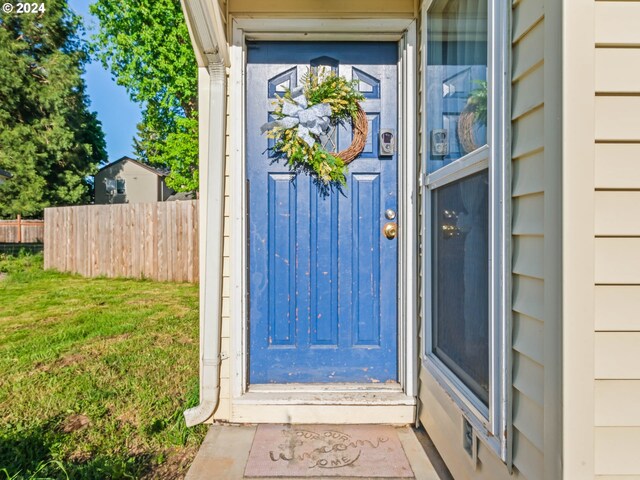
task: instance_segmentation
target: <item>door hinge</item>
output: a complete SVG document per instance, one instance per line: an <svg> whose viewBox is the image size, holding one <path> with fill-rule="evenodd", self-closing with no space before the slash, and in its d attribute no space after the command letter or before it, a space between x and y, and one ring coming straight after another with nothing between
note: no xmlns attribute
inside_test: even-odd
<svg viewBox="0 0 640 480"><path fill-rule="evenodd" d="M418 184L421 188L426 186L427 184L427 174L425 173L421 173L419 176L418 180Z"/></svg>

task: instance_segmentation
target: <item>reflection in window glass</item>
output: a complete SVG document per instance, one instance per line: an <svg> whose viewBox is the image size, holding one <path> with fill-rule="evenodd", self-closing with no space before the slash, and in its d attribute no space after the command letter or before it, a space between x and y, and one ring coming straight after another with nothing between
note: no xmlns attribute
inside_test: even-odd
<svg viewBox="0 0 640 480"><path fill-rule="evenodd" d="M488 173L487 170L437 189L432 196L433 266L432 284L433 352L478 398L488 405L489 363L488 285L489 279L488 254Z"/></svg>
<svg viewBox="0 0 640 480"><path fill-rule="evenodd" d="M428 171L432 172L446 165L486 144L487 104L487 0L434 0L428 14L427 89L427 119L429 134Z"/></svg>

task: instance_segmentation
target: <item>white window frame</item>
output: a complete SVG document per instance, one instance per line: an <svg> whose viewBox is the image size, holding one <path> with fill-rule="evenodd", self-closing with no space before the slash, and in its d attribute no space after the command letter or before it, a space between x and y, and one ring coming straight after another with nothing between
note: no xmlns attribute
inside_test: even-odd
<svg viewBox="0 0 640 480"><path fill-rule="evenodd" d="M487 81L488 87L487 144L427 176L428 146L427 135L423 134L422 182L423 240L423 297L422 308L423 328L422 363L453 400L474 430L476 436L496 452L507 465L512 463L511 440L511 340L511 275L510 180L511 176L510 143L509 11L506 3L500 0L488 0L488 62ZM433 353L432 284L431 194L434 190L487 168L489 177L489 402L488 407ZM424 0L422 8L422 64L426 71L422 78L422 92L427 92L426 77L429 9L433 0ZM427 115L428 106L423 98L422 126L428 132Z"/></svg>
<svg viewBox="0 0 640 480"><path fill-rule="evenodd" d="M124 195L126 192L126 183L125 179L121 178L116 178L115 181L116 185L115 189L115 193L118 195ZM121 184L122 188L118 188Z"/></svg>

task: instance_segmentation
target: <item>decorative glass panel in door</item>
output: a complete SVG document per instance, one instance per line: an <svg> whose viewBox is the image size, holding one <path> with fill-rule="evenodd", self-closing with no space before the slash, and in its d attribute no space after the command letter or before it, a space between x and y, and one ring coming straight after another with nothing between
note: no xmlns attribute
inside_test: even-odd
<svg viewBox="0 0 640 480"><path fill-rule="evenodd" d="M246 114L249 263L249 383L254 384L303 382L318 383L343 382L393 383L397 381L397 239L388 239L382 234L386 209L397 211L397 155L379 156L378 137L380 128L397 130L397 43L316 42L253 42L248 45ZM260 126L272 118L274 96L297 85L308 69L328 68L349 79L356 79L365 99L361 104L369 119L369 137L361 155L349 165L346 187L325 192L306 174L290 172L284 161L277 161L269 150L273 146L260 132ZM339 126L318 140L329 149L344 150L352 141L350 126Z"/></svg>

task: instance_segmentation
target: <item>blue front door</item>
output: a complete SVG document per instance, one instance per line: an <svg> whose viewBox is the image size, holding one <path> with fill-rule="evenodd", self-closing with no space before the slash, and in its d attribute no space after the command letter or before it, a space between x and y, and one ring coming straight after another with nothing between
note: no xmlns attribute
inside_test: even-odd
<svg viewBox="0 0 640 480"><path fill-rule="evenodd" d="M246 92L247 106L246 119L249 261L249 380L250 384L281 383L376 382L391 383L398 380L397 363L398 326L397 315L397 239L388 239L383 233L384 224L401 220L397 217L397 155L379 156L379 129L390 129L397 134L397 43L319 42L255 42L248 45ZM293 174L283 164L270 158L268 139L260 133L260 126L271 119L275 95L295 86L307 69L324 66L347 78L359 79L359 88L366 98L362 105L369 119L369 138L362 154L350 164L346 188L325 194L304 174ZM339 151L351 144L351 129L339 127L322 139L328 150Z"/></svg>

